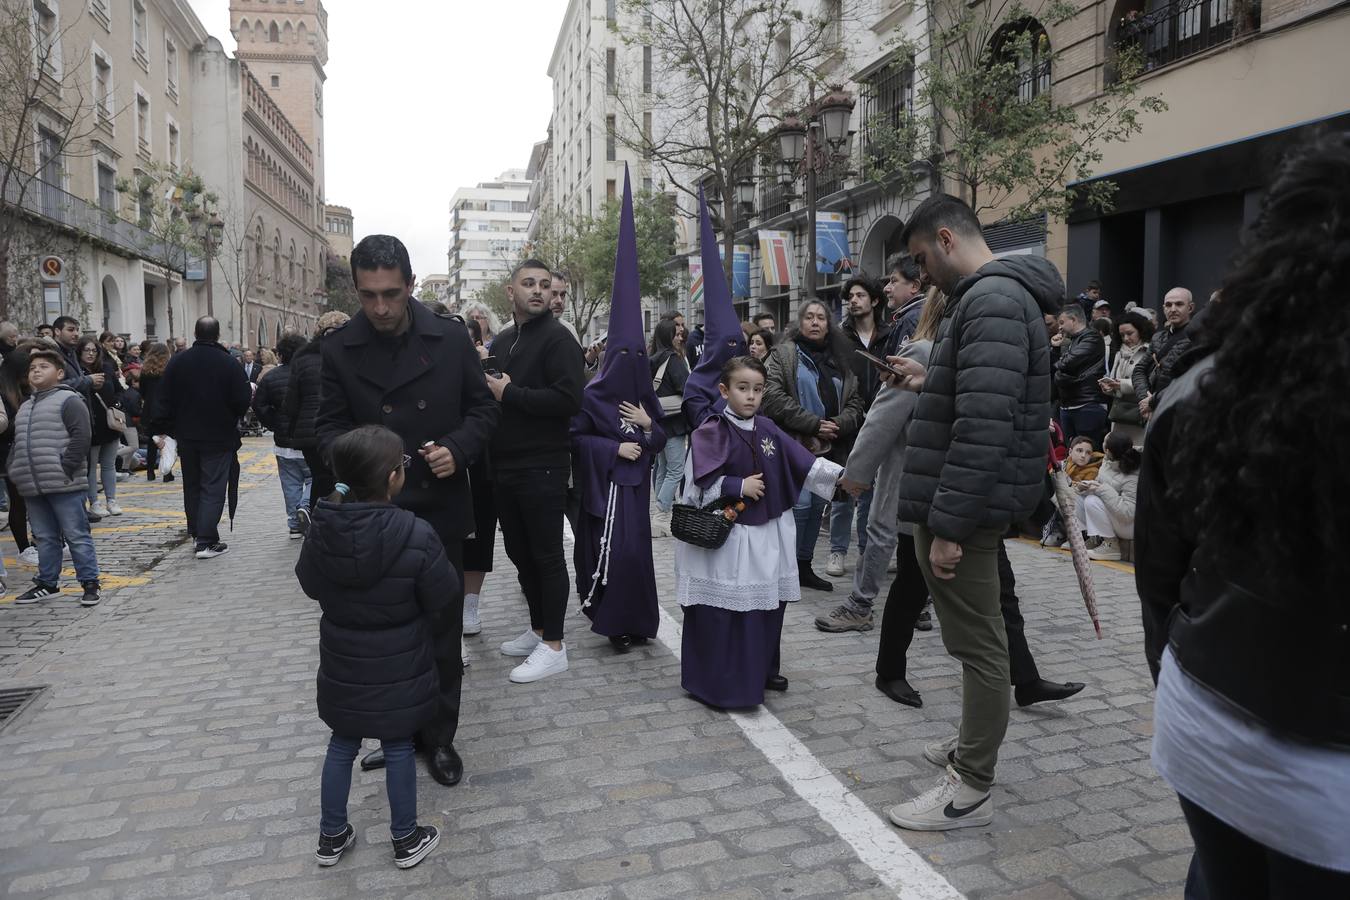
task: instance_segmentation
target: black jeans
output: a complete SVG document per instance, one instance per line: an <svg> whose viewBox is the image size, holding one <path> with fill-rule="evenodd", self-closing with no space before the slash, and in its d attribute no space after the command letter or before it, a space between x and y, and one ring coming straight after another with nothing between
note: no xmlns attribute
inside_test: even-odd
<svg viewBox="0 0 1350 900"><path fill-rule="evenodd" d="M456 574L456 591L437 631L435 653L439 682L439 694L436 715L419 733L418 738L423 748L448 747L452 745L456 736L460 710L463 674L460 637L462 633L463 611L463 542L461 538L452 536L448 527L450 517L430 512L418 515L430 524L442 541L450 564Z"/></svg>
<svg viewBox="0 0 1350 900"><path fill-rule="evenodd" d="M906 678L907 652L912 641L917 617L923 610L928 593L920 563L916 560L913 537L903 533L898 534L897 555L897 573L889 591L883 616L876 666L877 675L887 681ZM1037 681L1040 676L1025 637L1024 623L1015 589L1015 577L1004 544L1000 541L998 556L1001 607L1009 648L1011 684L1017 685Z"/></svg>
<svg viewBox="0 0 1350 900"><path fill-rule="evenodd" d="M565 467L532 469L499 469L495 472L494 491L506 553L518 570L518 579L529 608L532 629L542 631L543 640L560 641L563 636L563 627L570 587L563 548L562 526L567 500L568 472Z"/></svg>
<svg viewBox="0 0 1350 900"><path fill-rule="evenodd" d="M310 509L314 508L318 501L326 498L334 492L336 481L323 455L317 447L302 449L303 456L311 474L311 487L309 505Z"/></svg>
<svg viewBox="0 0 1350 900"><path fill-rule="evenodd" d="M219 540L218 526L225 507L231 466L236 458L236 448L184 443L179 444L179 458L182 470L184 503L188 532L195 536L197 549L216 544Z"/></svg>
<svg viewBox="0 0 1350 900"><path fill-rule="evenodd" d="M18 551L22 552L32 546L28 534L26 504L22 495L18 493L12 482L7 479L5 483L9 505L8 514L8 523Z"/></svg>
<svg viewBox="0 0 1350 900"><path fill-rule="evenodd" d="M1319 868L1284 855L1253 840L1210 814L1184 797L1178 798L1195 846L1195 855L1186 886L1186 900L1215 900L1269 898L1273 900L1302 900L1306 898L1350 898L1350 874Z"/></svg>

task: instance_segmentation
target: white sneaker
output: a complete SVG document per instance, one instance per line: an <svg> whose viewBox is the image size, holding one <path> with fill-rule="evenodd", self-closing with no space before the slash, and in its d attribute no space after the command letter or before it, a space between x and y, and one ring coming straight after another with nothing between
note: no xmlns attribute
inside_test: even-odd
<svg viewBox="0 0 1350 900"><path fill-rule="evenodd" d="M541 640L524 662L514 668L509 675L509 680L514 683L530 683L567 670L568 662L565 644L560 650L554 650Z"/></svg>
<svg viewBox="0 0 1350 900"><path fill-rule="evenodd" d="M919 831L944 831L958 828L988 825L992 820L993 807L991 794L987 791L979 791L964 784L960 775L949 765L946 773L938 785L914 799L891 808L888 813L891 821L899 827Z"/></svg>
<svg viewBox="0 0 1350 900"><path fill-rule="evenodd" d="M470 665L467 653L467 647L462 637L461 639L461 661L463 669L467 669Z"/></svg>
<svg viewBox="0 0 1350 900"><path fill-rule="evenodd" d="M1122 556L1118 540L1114 538L1107 538L1095 548L1089 551L1088 555L1090 559L1096 560L1115 561L1120 561Z"/></svg>
<svg viewBox="0 0 1350 900"><path fill-rule="evenodd" d="M37 567L39 563L39 555L36 546L31 546L18 554L18 562L22 565L29 567Z"/></svg>
<svg viewBox="0 0 1350 900"><path fill-rule="evenodd" d="M464 609L462 628L462 634L468 636L479 635L482 629L479 611L480 594L465 594Z"/></svg>
<svg viewBox="0 0 1350 900"><path fill-rule="evenodd" d="M657 508L653 510L651 518L651 532L653 538L666 537L671 535L670 526L671 514Z"/></svg>
<svg viewBox="0 0 1350 900"><path fill-rule="evenodd" d="M844 564L845 554L837 552L830 552L826 567L826 574L832 576L842 576L844 573Z"/></svg>
<svg viewBox="0 0 1350 900"><path fill-rule="evenodd" d="M113 516L118 516L123 515L123 511L119 504L114 500L109 500L106 504L107 513Z"/></svg>
<svg viewBox="0 0 1350 900"><path fill-rule="evenodd" d="M893 553L889 558L887 566L887 574L895 574L898 570L898 565L896 556Z"/></svg>
<svg viewBox="0 0 1350 900"><path fill-rule="evenodd" d="M90 508L90 513L96 516L105 517L109 516L111 514L109 508L104 502L100 500L93 503Z"/></svg>
<svg viewBox="0 0 1350 900"><path fill-rule="evenodd" d="M531 629L527 628L525 632L515 639L502 643L500 649L504 655L515 657L528 657L542 641L541 636Z"/></svg>
<svg viewBox="0 0 1350 900"><path fill-rule="evenodd" d="M946 768L954 762L954 757L960 735L955 735L950 738L930 743L925 746L923 757L933 764L942 768Z"/></svg>

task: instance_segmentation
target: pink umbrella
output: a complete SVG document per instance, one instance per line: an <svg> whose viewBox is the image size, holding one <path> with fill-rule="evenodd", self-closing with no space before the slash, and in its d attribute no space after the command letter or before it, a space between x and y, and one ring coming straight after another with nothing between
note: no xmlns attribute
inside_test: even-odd
<svg viewBox="0 0 1350 900"><path fill-rule="evenodd" d="M1086 608L1093 624L1098 639L1102 639L1102 634L1088 552L1076 514L1076 499L1070 485L1070 480L1064 469L1063 463L1056 463L1053 475L1055 498L1063 518L1070 545L1072 561Z"/></svg>

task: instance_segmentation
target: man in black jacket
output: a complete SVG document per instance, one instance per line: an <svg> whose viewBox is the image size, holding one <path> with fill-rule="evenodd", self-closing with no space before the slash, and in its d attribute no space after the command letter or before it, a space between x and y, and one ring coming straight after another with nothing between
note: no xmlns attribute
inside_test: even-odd
<svg viewBox="0 0 1350 900"><path fill-rule="evenodd" d="M1187 330L1195 310L1191 291L1177 286L1164 296L1163 311L1165 326L1156 330L1150 345L1150 351L1136 366L1132 375L1132 381L1139 404L1141 415L1147 420L1161 401L1161 394L1173 378L1177 362L1189 349L1192 344Z"/></svg>
<svg viewBox="0 0 1350 900"><path fill-rule="evenodd" d="M196 559L211 559L228 551L228 546L219 539L218 526L225 504L229 482L238 465L236 454L241 444L237 421L247 413L251 399L251 386L242 369L219 342L220 328L217 320L205 316L196 322L192 347L174 356L166 368L157 394L168 434L176 439L182 469L184 501L188 533L195 537Z"/></svg>
<svg viewBox="0 0 1350 900"><path fill-rule="evenodd" d="M463 615L463 540L474 533L475 524L467 470L482 454L498 421L498 411L485 384L480 359L461 320L435 314L410 296L414 281L407 249L396 237L374 234L363 239L352 251L351 264L361 309L346 325L329 333L322 342L322 391L317 423L318 442L321 453L337 438L360 425L383 424L402 438L410 462L404 486L394 502L428 522L441 540L458 578L444 622L434 623L441 694L437 718L422 732L429 773L440 783L451 786L462 778L463 764L452 744L457 730L462 672L459 641ZM384 764L379 750L362 761L365 769Z"/></svg>
<svg viewBox="0 0 1350 900"><path fill-rule="evenodd" d="M1090 438L1096 450L1100 450L1109 424L1106 401L1097 382L1107 374L1105 366L1106 345L1101 334L1089 326L1083 308L1076 302L1063 305L1058 317L1059 332L1050 339L1054 361L1054 381L1060 405L1059 420L1067 441L1082 436Z"/></svg>
<svg viewBox="0 0 1350 900"><path fill-rule="evenodd" d="M991 785L1009 714L1009 650L1000 610L998 553L1004 529L1031 514L1041 497L1048 444L1050 370L1049 347L1043 318L1063 296L1063 284L1053 266L1037 256L996 261L984 240L980 225L969 205L943 193L926 199L913 213L902 238L930 280L950 297L908 432L899 503L900 519L915 523L915 549L939 617L945 647L963 666L962 720L958 739L936 742L925 749L925 758L948 769L939 787L890 810L893 823L913 830L942 830L988 824L992 818Z"/></svg>
<svg viewBox="0 0 1350 900"><path fill-rule="evenodd" d="M501 645L504 655L527 658L509 674L511 682L528 683L568 669L563 626L570 589L563 548L563 524L571 462L569 423L580 409L584 378L584 363L579 345L549 310L551 275L548 266L536 260L525 260L515 268L505 289L512 304L515 326L498 337L492 348L503 374L488 376L487 385L501 405L501 421L491 446L494 492L505 548L515 567L530 613L530 627L518 637Z"/></svg>

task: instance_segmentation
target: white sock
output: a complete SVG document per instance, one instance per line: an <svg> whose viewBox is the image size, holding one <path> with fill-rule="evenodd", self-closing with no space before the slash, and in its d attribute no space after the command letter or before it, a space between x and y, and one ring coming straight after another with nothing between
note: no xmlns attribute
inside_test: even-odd
<svg viewBox="0 0 1350 900"><path fill-rule="evenodd" d="M465 596L465 605L476 605L479 603L480 595L476 593L467 593Z"/></svg>

